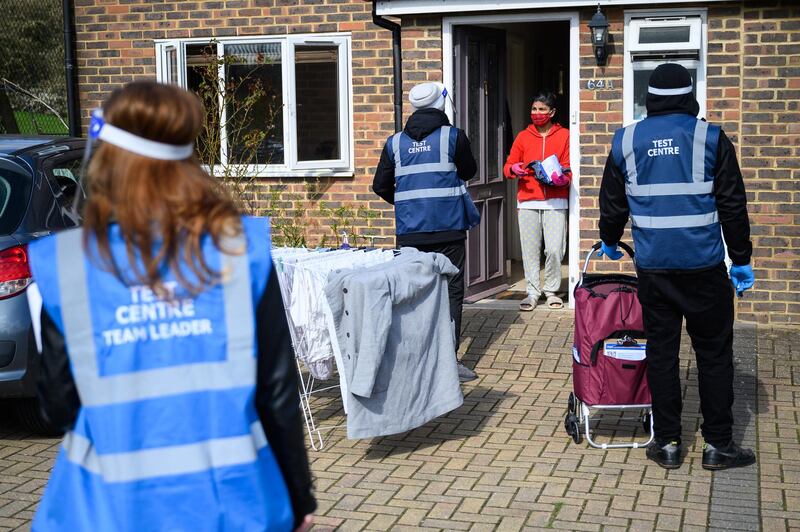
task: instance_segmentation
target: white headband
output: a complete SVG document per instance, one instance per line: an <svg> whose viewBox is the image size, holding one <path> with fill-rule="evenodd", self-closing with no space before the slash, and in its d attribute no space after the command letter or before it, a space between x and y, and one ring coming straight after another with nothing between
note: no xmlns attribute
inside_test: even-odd
<svg viewBox="0 0 800 532"><path fill-rule="evenodd" d="M93 112L89 132L90 138L104 141L123 149L146 157L163 160L183 160L188 158L194 153L194 144L178 145L163 143L143 138L105 122L102 117L102 111L98 109Z"/></svg>
<svg viewBox="0 0 800 532"><path fill-rule="evenodd" d="M693 86L690 84L689 86L685 87L665 89L657 88L648 85L648 92L651 94L661 96L667 96L687 94L692 92Z"/></svg>

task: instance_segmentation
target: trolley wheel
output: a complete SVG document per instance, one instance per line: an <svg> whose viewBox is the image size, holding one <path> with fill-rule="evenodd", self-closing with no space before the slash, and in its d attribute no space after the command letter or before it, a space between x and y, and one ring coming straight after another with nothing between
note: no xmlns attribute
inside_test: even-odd
<svg viewBox="0 0 800 532"><path fill-rule="evenodd" d="M651 414L648 412L642 415L642 425L644 432L649 434L649 433L651 429Z"/></svg>
<svg viewBox="0 0 800 532"><path fill-rule="evenodd" d="M568 413L565 417L564 423L564 427L567 434L571 437L573 436L574 429L573 422L574 415L570 413Z"/></svg>
<svg viewBox="0 0 800 532"><path fill-rule="evenodd" d="M568 412L573 414L576 413L576 399L574 393L570 392L568 399Z"/></svg>
<svg viewBox="0 0 800 532"><path fill-rule="evenodd" d="M582 437L579 423L577 418L574 414L570 413L565 418L564 424L567 434L572 438L574 442L578 444L582 442Z"/></svg>
<svg viewBox="0 0 800 532"><path fill-rule="evenodd" d="M574 431L572 435L573 440L576 444L580 444L582 441L582 434L580 428L580 426L576 418L573 421L573 431Z"/></svg>

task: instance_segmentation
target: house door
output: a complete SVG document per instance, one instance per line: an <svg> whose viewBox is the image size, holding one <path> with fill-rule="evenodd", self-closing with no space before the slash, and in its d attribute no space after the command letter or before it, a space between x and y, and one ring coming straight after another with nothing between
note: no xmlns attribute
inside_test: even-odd
<svg viewBox="0 0 800 532"><path fill-rule="evenodd" d="M468 232L465 278L467 301L474 301L506 289L505 186L502 171L504 160L505 108L505 32L467 26L456 26L454 51L456 110L455 121L457 126L467 132L478 167L477 175L468 183L468 189L481 216L481 223Z"/></svg>

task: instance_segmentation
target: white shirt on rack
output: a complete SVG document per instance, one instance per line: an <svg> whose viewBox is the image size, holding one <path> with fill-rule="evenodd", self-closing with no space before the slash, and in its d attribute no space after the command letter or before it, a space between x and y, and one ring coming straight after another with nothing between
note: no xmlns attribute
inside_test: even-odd
<svg viewBox="0 0 800 532"><path fill-rule="evenodd" d="M347 385L342 369L341 351L339 348L332 316L323 290L329 274L335 270L346 270L365 267L393 260L394 252L387 250L355 250L337 250L326 252L314 252L298 255L288 254L280 259L282 274L278 277L287 287L281 290L284 296L287 313L293 332L292 337L297 357L301 359L314 377L324 379L330 376L334 361L339 369L340 386L346 412Z"/></svg>

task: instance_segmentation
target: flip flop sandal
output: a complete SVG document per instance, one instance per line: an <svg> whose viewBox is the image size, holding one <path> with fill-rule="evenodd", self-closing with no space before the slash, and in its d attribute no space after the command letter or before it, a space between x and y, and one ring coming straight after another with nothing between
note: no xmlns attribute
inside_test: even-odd
<svg viewBox="0 0 800 532"><path fill-rule="evenodd" d="M529 297L527 297L519 303L519 310L527 312L534 310L536 306L536 302Z"/></svg>
<svg viewBox="0 0 800 532"><path fill-rule="evenodd" d="M559 309L563 308L563 302L560 297L555 295L547 296L546 302L549 309Z"/></svg>

